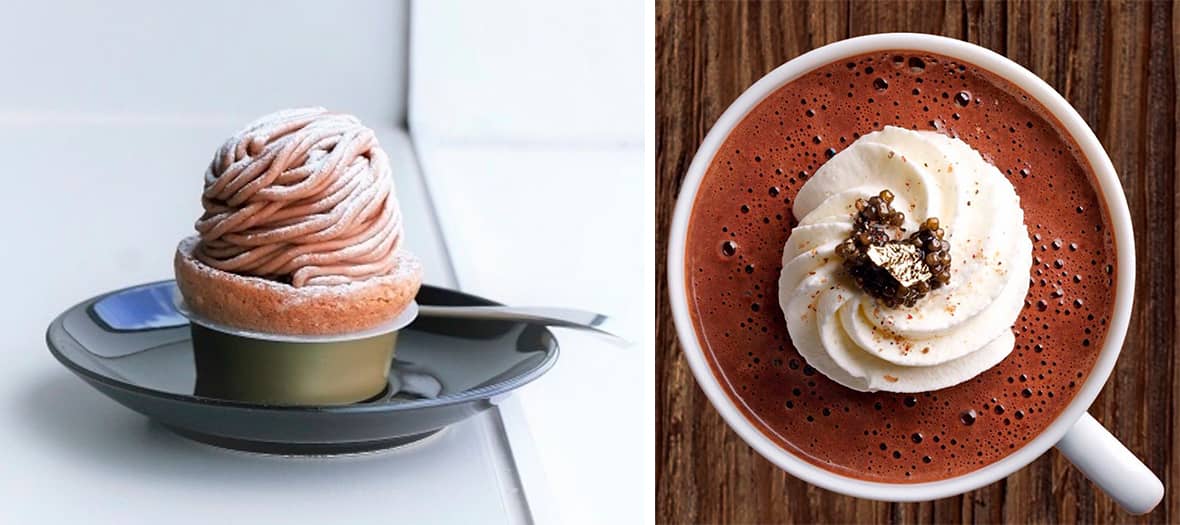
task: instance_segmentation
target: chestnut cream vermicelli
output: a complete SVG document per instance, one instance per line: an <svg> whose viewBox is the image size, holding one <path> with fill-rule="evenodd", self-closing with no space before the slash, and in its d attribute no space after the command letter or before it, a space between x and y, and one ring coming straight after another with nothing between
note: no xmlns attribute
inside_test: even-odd
<svg viewBox="0 0 1180 525"><path fill-rule="evenodd" d="M286 282L296 287L341 284L386 274L394 269L403 229L388 159L372 131L351 115L332 113L322 108L303 108L277 112L258 119L230 138L216 153L206 172L202 202L205 212L195 225L201 239L194 254L200 261L219 270Z"/></svg>

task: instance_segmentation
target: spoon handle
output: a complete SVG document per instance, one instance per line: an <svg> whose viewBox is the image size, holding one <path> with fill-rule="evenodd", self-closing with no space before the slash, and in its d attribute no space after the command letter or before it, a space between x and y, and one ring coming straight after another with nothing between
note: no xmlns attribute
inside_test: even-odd
<svg viewBox="0 0 1180 525"><path fill-rule="evenodd" d="M615 323L605 315L576 309L549 307L474 306L445 306L419 305L419 317L471 319L535 323L555 327L559 327L590 331L605 336L614 343L623 346L629 345L628 341L612 332L610 327Z"/></svg>

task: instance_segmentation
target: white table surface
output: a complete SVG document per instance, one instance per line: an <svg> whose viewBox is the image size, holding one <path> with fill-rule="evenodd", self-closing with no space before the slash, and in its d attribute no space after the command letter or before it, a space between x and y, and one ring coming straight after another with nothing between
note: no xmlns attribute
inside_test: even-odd
<svg viewBox="0 0 1180 525"><path fill-rule="evenodd" d="M515 305L553 305L588 309L613 316L622 334L636 343L620 350L591 335L556 329L562 355L553 369L518 395L561 520L580 523L633 523L648 513L651 503L643 478L649 421L645 420L643 354L654 350L648 336L651 319L644 316L643 260L652 256L650 246L643 245L643 150L641 146L582 145L561 147L554 144L457 142L422 140L415 142L462 289Z"/></svg>
<svg viewBox="0 0 1180 525"><path fill-rule="evenodd" d="M0 152L6 160L6 199L0 210L3 292L0 296L0 356L0 449L6 453L0 471L0 522L7 523L200 523L365 523L509 523L525 521L538 512L524 501L518 464L527 479L524 495L542 509L549 499L525 427L500 413L522 411L513 401L455 426L429 441L392 452L350 458L294 459L235 453L182 440L95 392L57 363L44 347L44 329L59 312L90 296L132 284L171 277L172 249L198 215L202 171L213 149L240 121L89 117L81 120L58 115L51 118L0 119ZM408 245L424 259L428 283L453 283L432 221L428 217L412 151L405 133L388 128L379 133L394 162L407 225ZM554 374L568 374L583 350L560 336L568 354ZM565 296L548 296L549 302L572 299ZM507 301L533 297L507 294Z"/></svg>

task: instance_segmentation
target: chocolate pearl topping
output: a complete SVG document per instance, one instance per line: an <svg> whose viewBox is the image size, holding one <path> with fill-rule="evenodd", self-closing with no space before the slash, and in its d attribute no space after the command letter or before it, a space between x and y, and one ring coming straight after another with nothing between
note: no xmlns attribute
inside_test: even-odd
<svg viewBox="0 0 1180 525"><path fill-rule="evenodd" d="M944 239L945 233L936 217L930 217L921 223L918 231L903 239L905 214L890 207L895 197L891 191L884 189L875 197L857 200L852 232L848 238L836 247L836 253L843 258L843 266L861 289L888 307L912 307L932 290L936 290L949 282L951 265L950 244ZM891 232L899 238L894 239Z"/></svg>

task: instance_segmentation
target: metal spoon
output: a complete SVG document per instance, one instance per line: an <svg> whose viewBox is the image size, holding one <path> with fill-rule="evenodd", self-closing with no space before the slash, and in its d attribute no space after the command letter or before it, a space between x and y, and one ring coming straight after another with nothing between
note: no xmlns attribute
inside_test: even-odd
<svg viewBox="0 0 1180 525"><path fill-rule="evenodd" d="M616 323L604 315L577 309L546 307L478 306L449 306L419 305L418 317L450 318L522 322L589 331L603 336L611 342L620 346L628 346L630 342L607 329Z"/></svg>

